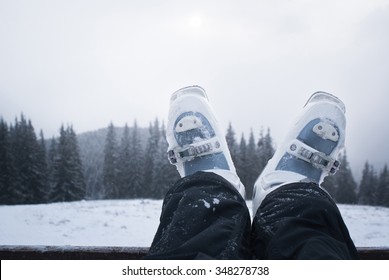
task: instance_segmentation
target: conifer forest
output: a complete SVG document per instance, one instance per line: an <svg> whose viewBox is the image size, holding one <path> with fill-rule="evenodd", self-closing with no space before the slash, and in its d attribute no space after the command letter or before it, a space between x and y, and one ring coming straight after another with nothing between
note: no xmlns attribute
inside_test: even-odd
<svg viewBox="0 0 389 280"><path fill-rule="evenodd" d="M49 203L82 200L117 199L148 198L161 200L172 185L179 177L175 167L168 162L166 153L168 145L165 136L166 132L164 124L157 119L146 128L139 128L136 121L130 126L115 127L112 123L106 128L77 135L72 126L60 126L58 138L46 139L41 131L38 137L31 121L22 115L10 125L0 118L0 204L4 205ZM337 203L372 205L389 207L389 173L387 165L378 171L366 161L360 182L355 181L346 153L344 151L340 158L341 166L336 175L327 177L322 185L333 197ZM226 139L238 174L246 188L246 195L249 200L252 195L252 186L274 152L275 148L270 129L261 130L258 136L251 131L247 138L242 134L238 138L231 123L226 132Z"/></svg>

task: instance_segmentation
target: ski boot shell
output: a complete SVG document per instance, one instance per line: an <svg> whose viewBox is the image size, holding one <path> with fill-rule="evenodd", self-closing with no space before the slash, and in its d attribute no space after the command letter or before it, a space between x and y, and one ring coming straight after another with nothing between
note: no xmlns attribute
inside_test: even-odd
<svg viewBox="0 0 389 280"><path fill-rule="evenodd" d="M253 215L255 215L258 208L266 195L285 184L300 182L314 182L320 185L326 176L335 174L340 164L337 159L339 152L343 149L345 140L345 128L346 124L345 115L345 107L342 101L330 94L325 92L316 92L310 98L306 104L300 116L289 131L283 141L277 149L274 155L258 178L254 186L253 199Z"/></svg>
<svg viewBox="0 0 389 280"><path fill-rule="evenodd" d="M210 172L216 173L230 182L241 194L244 198L244 187L237 176L235 167L232 161L225 137L221 130L211 107L204 89L198 86L190 86L181 89L172 94L170 101L170 107L168 119L166 135L168 144L168 156L170 163L175 165L181 177L189 176L199 171Z"/></svg>

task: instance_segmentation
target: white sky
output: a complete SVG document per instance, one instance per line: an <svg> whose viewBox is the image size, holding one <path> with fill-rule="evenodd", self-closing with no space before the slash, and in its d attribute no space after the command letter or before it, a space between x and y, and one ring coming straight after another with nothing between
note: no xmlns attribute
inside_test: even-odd
<svg viewBox="0 0 389 280"><path fill-rule="evenodd" d="M289 124L314 91L323 90L335 94L346 103L348 123L346 146L354 172L359 172L366 158L379 169L389 162L389 112L387 108L389 104L389 0L239 0L235 1L123 0L70 0L0 0L0 116L10 123L22 112L31 120L37 132L42 128L47 139L57 134L61 124L72 124L78 133L105 127L111 122L120 127L127 122L131 125L136 117L139 125L145 126L156 117L166 120L170 93L184 86L198 84L205 88L222 124L226 129L230 120L239 138L243 131L247 138L251 127L258 136L261 127L269 126L276 141L280 141Z"/></svg>

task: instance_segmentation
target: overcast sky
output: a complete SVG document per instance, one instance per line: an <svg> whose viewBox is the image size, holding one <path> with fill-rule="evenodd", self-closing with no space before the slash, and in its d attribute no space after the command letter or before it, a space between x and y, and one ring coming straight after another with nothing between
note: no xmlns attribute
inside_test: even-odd
<svg viewBox="0 0 389 280"><path fill-rule="evenodd" d="M61 124L72 124L78 134L107 126L111 121L118 127L137 119L139 126L146 126L157 117L166 121L170 93L184 86L198 84L205 88L222 125L226 128L231 121L239 139L242 132L247 136L252 127L257 138L261 127L270 127L273 138L279 142L293 119L313 92L321 90L335 94L346 103L348 121L346 147L354 172L358 173L367 159L379 169L389 162L389 0L239 0L235 1L133 0L66 0L0 0L0 117L11 123L22 112L31 120L37 132L42 129L47 139L57 134Z"/></svg>

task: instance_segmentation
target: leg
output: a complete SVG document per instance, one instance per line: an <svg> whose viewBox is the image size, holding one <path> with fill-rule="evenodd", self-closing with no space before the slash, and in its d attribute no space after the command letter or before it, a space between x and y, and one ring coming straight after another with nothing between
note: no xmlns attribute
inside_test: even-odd
<svg viewBox="0 0 389 280"><path fill-rule="evenodd" d="M255 250L255 255L261 259L358 259L357 252L348 232L347 228L336 205L328 194L314 183L295 183L283 186L268 195L259 208L253 222L253 246Z"/></svg>
<svg viewBox="0 0 389 280"><path fill-rule="evenodd" d="M337 159L339 152L344 147L345 133L345 108L343 103L336 97L324 92L317 92L309 99L300 117L291 129L255 183L253 199L253 212L255 216L253 224L253 244L257 258L306 259L348 259L357 257L355 247L351 239L337 207L327 192L319 187L325 176L334 174L339 166Z"/></svg>
<svg viewBox="0 0 389 280"><path fill-rule="evenodd" d="M160 224L151 247L147 259L193 259L200 258L231 259L246 259L251 257L249 249L249 240L251 229L251 219L244 199L230 183L216 174L207 172L200 172L179 180L167 194L163 204L163 208L160 220Z"/></svg>
<svg viewBox="0 0 389 280"><path fill-rule="evenodd" d="M248 246L251 225L249 213L244 200L244 187L241 183L236 173L223 132L218 125L204 90L199 87L195 86L181 89L172 95L167 126L167 141L169 145L168 153L170 162L175 165L182 178L175 185L167 194L163 206L159 227L149 252L148 258L176 259L181 258L189 259L197 258L237 259L249 257Z"/></svg>

